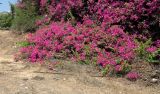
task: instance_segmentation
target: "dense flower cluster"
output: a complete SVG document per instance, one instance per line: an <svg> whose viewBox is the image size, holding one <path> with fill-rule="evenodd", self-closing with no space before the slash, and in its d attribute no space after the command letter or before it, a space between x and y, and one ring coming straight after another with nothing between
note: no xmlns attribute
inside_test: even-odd
<svg viewBox="0 0 160 94"><path fill-rule="evenodd" d="M143 33L146 35L150 35L148 34L153 33L153 35L156 35L158 31L160 19L159 18L159 14L160 10L159 5L160 7L160 1L158 0L29 0L32 5L36 5L42 15L48 15L49 20L45 20L50 23L53 21L60 21L64 20L67 21L73 19L77 21L75 22L85 23L88 21L97 25L101 25L104 29L109 27L113 25L119 25L124 28L126 32L134 33L138 31L139 33ZM19 0L19 3L16 5L21 8L25 7L26 0ZM43 21L39 22L39 24L43 24L45 22Z"/></svg>
<svg viewBox="0 0 160 94"><path fill-rule="evenodd" d="M130 72L127 74L127 78L130 80L135 80L141 76L136 72Z"/></svg>
<svg viewBox="0 0 160 94"><path fill-rule="evenodd" d="M126 61L124 60L130 61L135 55L134 50L132 50L136 48L136 44L133 40L135 39L133 37L125 33L122 29L117 26L113 26L105 31L99 27L91 27L85 26L80 24L74 27L71 24L67 23L57 23L55 22L50 25L44 28L39 30L34 34L30 34L28 38L28 42L33 45L21 48L21 53L24 53L31 62L40 62L46 59L49 59L53 57L57 54L61 53L64 57L68 57L73 59L79 61L85 62L86 59L89 59L92 63L96 57L97 61L97 64L99 64L104 67L108 65L114 66L116 71L121 71L121 66L122 68L124 64L120 63L119 65L116 60L121 60Z"/></svg>
<svg viewBox="0 0 160 94"><path fill-rule="evenodd" d="M53 19L50 20L65 20L68 16L66 15L69 15L69 18L73 18L82 23L87 21L94 22L94 24L100 25L105 28L107 28L113 25L120 25L130 32L141 31L139 32L144 33L143 31L149 30L153 29L153 25L156 24L158 24L160 19L159 20L158 14L159 16L159 11L160 1L158 0L57 0L39 0L41 8L41 10L43 13L47 10L46 14Z"/></svg>
<svg viewBox="0 0 160 94"><path fill-rule="evenodd" d="M153 53L158 50L157 49L157 48L153 46L149 47L145 50L148 52Z"/></svg>
<svg viewBox="0 0 160 94"><path fill-rule="evenodd" d="M156 29L159 22L159 8L160 4L159 0L32 0L39 5L39 10L44 17L42 20L37 20L36 25L38 26L42 26L42 28L38 30L33 34L29 34L28 41L30 45L26 47L21 48L21 53L26 55L27 59L32 62L42 62L46 59L50 59L54 57L58 54L60 54L64 57L70 58L79 61L85 62L87 60L94 62L96 58L96 63L100 65L105 68L110 65L115 73L127 73L129 69L129 63L135 56L135 48L139 47L137 43L135 43L135 37L140 36L136 34L142 33L146 35L146 31L152 31L154 27ZM154 46L146 48L145 50L151 53L155 52L159 46L160 42L158 40L156 43L157 46L153 45ZM135 73L131 73L126 76L130 79L135 79L139 76ZM120 64L117 60L121 60ZM144 39L147 39L147 35Z"/></svg>

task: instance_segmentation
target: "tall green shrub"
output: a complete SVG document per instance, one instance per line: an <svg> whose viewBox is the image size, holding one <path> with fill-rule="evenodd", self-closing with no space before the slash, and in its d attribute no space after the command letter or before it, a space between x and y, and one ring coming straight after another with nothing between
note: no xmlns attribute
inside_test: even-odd
<svg viewBox="0 0 160 94"><path fill-rule="evenodd" d="M14 18L12 26L12 29L16 31L19 31L20 33L29 32L35 31L36 27L35 22L38 17L38 14L36 10L36 6L32 5L31 1L30 0L25 2L25 6L23 7L21 7L15 6L15 10L13 11L15 11Z"/></svg>
<svg viewBox="0 0 160 94"><path fill-rule="evenodd" d="M9 29L11 27L12 21L12 17L10 13L0 13L0 29Z"/></svg>

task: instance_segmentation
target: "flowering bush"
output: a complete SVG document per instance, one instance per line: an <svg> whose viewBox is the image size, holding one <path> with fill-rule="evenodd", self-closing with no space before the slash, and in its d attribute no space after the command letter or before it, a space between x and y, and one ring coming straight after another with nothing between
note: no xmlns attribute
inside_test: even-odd
<svg viewBox="0 0 160 94"><path fill-rule="evenodd" d="M107 28L113 25L120 25L128 31L133 33L137 31L141 33L146 33L146 31L150 32L148 31L159 32L154 30L160 26L156 25L160 22L159 15L159 8L160 4L159 0L57 0L37 0L35 1L39 4L40 10L42 13L43 14L47 14L51 19L49 20L54 21L52 20L57 21L73 19L77 21L82 23L86 23L86 21L88 21L95 24L100 25L104 28Z"/></svg>
<svg viewBox="0 0 160 94"><path fill-rule="evenodd" d="M27 42L33 45L29 45L26 47L22 47L20 52L25 55L28 60L32 62L42 62L47 59L50 59L57 56L58 53L64 58L69 58L74 60L83 62L88 63L94 62L104 68L104 73L108 73L113 72L117 74L126 74L132 69L130 67L132 59L134 59L136 54L135 48L139 47L140 53L151 53L157 50L158 46L152 45L145 47L139 45L134 39L136 38L142 37L145 39L157 33L157 31L153 31L153 28L160 28L156 26L159 22L159 8L160 4L158 0L33 0L32 2L37 5L40 13L44 18L35 22L37 26L41 27L37 32L33 34L29 34ZM135 73L131 73L127 76L132 79L138 78ZM25 5L22 0L23 7L21 8L25 9ZM160 44L157 40L156 45ZM144 38L143 35L148 35ZM143 38L139 41L143 41ZM121 62L117 62L118 59ZM152 31L152 33L148 33Z"/></svg>
<svg viewBox="0 0 160 94"><path fill-rule="evenodd" d="M45 21L47 21L47 23L51 23L54 21L63 21L74 20L76 24L78 22L86 24L86 22L93 23L97 25L100 25L105 29L113 25L119 25L124 28L126 32L134 33L137 32L141 33L145 35L150 36L152 33L152 37L157 35L159 31L159 23L160 19L159 15L160 7L159 9L160 4L160 0L30 0L28 1L32 4L30 5L36 6L36 10L39 14L44 16ZM25 10L28 3L24 0L19 0L17 6L22 9ZM42 24L45 22L43 21L38 21L38 24ZM46 17L47 14L47 19Z"/></svg>
<svg viewBox="0 0 160 94"><path fill-rule="evenodd" d="M44 28L39 30L34 34L29 34L28 40L29 44L33 44L26 47L22 47L21 49L21 53L25 54L29 61L34 62L42 62L46 59L50 59L54 57L58 54L60 54L64 57L68 57L78 61L86 62L86 60L90 60L90 62L93 62L96 57L97 64L101 65L103 67L110 65L114 67L115 67L115 71L122 71L117 66L124 67L124 66L123 62L118 64L116 60L126 60L129 62L135 55L134 50L137 45L136 44L133 40L133 36L126 34L122 29L117 26L114 26L105 31L103 30L99 27L98 26L93 28L91 27L85 26L80 24L74 27L71 24L67 23L55 23L55 22L50 25Z"/></svg>

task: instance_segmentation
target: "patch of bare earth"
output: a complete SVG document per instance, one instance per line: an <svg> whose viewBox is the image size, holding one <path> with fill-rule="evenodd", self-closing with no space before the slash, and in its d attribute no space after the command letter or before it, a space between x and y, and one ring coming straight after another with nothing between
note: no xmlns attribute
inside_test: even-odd
<svg viewBox="0 0 160 94"><path fill-rule="evenodd" d="M111 78L111 79L104 77L97 77L96 70L91 66L75 64L65 63L54 69L52 71L47 69L47 67L42 67L35 65L27 63L21 62L14 62L13 58L13 54L17 51L16 42L17 42L23 39L23 38L22 34L21 36L15 35L9 31L0 31L0 94L160 94L160 88L158 85L155 87L150 87L152 86L147 87L140 84L137 84L137 82L131 82L121 78L117 79Z"/></svg>

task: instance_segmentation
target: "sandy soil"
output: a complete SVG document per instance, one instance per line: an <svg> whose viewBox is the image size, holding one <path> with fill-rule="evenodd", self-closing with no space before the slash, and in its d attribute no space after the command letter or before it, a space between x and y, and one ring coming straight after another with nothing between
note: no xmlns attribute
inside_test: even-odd
<svg viewBox="0 0 160 94"><path fill-rule="evenodd" d="M105 77L95 77L95 75L98 75L92 66L83 65L75 64L65 63L54 69L54 71L49 70L45 67L41 67L36 65L32 65L28 63L22 62L15 62L13 59L13 54L17 51L16 42L22 40L22 36L15 35L9 31L0 31L0 94L160 94L160 86L152 87L147 87L137 83L138 82L131 82L126 80L122 78L115 79L115 78L110 79Z"/></svg>

